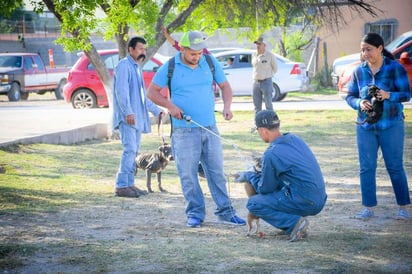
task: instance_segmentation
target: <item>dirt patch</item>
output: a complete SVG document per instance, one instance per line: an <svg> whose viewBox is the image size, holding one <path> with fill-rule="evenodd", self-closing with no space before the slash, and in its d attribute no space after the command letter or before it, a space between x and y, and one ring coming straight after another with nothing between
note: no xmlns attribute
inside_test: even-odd
<svg viewBox="0 0 412 274"><path fill-rule="evenodd" d="M391 187L386 183L380 185L379 202L382 206L378 207L375 218L366 222L349 218L359 209L359 194L357 180L353 178L345 178L327 177L328 201L322 213L314 217L310 217L310 235L307 240L297 243L289 243L285 237L278 235L278 230L263 222L262 229L266 234L262 239L255 236L246 237L246 228L221 225L216 223L213 214L213 202L204 183L202 188L206 191L207 217L201 228L192 229L185 226L184 201L178 185L167 185L169 193L155 193L136 199L118 198L109 194L102 198L104 204L74 208L52 213L2 216L1 227L1 238L9 242L22 243L39 247L34 254L25 258L22 266L15 269L5 269L3 273L83 273L87 272L130 273L279 273L338 273L363 272L392 272L406 273L411 270L412 248L407 248L407 253L399 254L398 258L392 257L395 251L383 251L392 254L383 256L384 260L380 262L378 254L383 250L372 251L382 240L398 242L412 230L412 221L394 221L396 210ZM231 183L231 198L239 215L245 217L247 213L245 208L246 200L241 186ZM338 258L312 265L313 261L321 258L320 254L327 255ZM288 256L303 256L300 252L307 254L308 258L297 262ZM269 264L271 256L277 257L275 265ZM311 259L313 252L321 252ZM411 240L408 235L404 240ZM347 260L353 263L346 265Z"/></svg>

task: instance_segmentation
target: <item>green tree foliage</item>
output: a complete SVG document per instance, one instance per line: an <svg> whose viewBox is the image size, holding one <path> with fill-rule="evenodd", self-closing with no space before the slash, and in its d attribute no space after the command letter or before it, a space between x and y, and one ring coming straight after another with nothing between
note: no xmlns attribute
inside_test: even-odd
<svg viewBox="0 0 412 274"><path fill-rule="evenodd" d="M329 19L336 19L329 22L337 22L339 18L339 6L348 4L356 10L374 14L373 6L361 0L350 0L346 1L336 0L231 0L224 1L216 0L166 0L162 1L154 0L30 0L39 12L46 6L62 23L62 35L57 41L68 51L84 50L88 51L93 48L89 37L94 33L99 33L106 39L116 39L122 57L126 54L126 42L130 33L134 33L144 36L149 43L148 58L166 41L160 31L162 26L166 26L169 32L182 31L189 29L200 29L211 35L216 29L235 29L233 37L247 36L247 38L252 39L274 26L286 27L293 23L300 17L303 24L319 24ZM2 3L10 8L14 6L7 0L8 5ZM17 5L23 0L11 1ZM288 33L283 36L286 40ZM284 40L283 44L289 44Z"/></svg>
<svg viewBox="0 0 412 274"><path fill-rule="evenodd" d="M10 25L7 20L0 20L0 33L11 33L13 29L13 26Z"/></svg>
<svg viewBox="0 0 412 274"><path fill-rule="evenodd" d="M4 1L0 1L0 17L2 17L9 18L13 12L14 11L19 8L23 7L24 3L24 0L2 0Z"/></svg>

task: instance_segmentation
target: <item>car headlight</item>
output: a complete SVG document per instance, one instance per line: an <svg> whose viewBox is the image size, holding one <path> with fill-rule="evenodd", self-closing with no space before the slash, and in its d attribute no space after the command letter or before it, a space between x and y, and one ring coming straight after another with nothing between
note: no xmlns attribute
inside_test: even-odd
<svg viewBox="0 0 412 274"><path fill-rule="evenodd" d="M1 75L0 78L0 83L4 85L7 84L9 84L9 78L7 74L3 74L5 75Z"/></svg>

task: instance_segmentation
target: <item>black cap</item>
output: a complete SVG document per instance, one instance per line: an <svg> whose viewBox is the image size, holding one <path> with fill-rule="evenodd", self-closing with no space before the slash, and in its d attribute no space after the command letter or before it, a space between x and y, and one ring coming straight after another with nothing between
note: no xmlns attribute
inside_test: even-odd
<svg viewBox="0 0 412 274"><path fill-rule="evenodd" d="M258 112L255 117L255 123L257 128L261 128L262 127L270 129L279 127L280 123L280 121L278 115L272 110L262 110Z"/></svg>

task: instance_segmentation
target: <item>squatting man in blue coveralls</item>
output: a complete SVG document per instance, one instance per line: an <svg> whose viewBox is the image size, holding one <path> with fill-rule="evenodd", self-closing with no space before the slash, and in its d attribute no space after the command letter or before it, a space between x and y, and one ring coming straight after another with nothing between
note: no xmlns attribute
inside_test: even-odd
<svg viewBox="0 0 412 274"><path fill-rule="evenodd" d="M262 172L248 171L238 173L236 181L251 183L257 194L250 197L247 203L247 209L253 214L275 227L280 229L289 236L289 240L294 242L306 237L309 223L306 216L318 214L324 207L327 198L323 176L319 165L313 153L306 143L299 137L290 133L282 134L279 129L280 121L276 113L272 110L262 110L256 114L255 119L256 128L261 139L265 142L270 144L262 157Z"/></svg>

